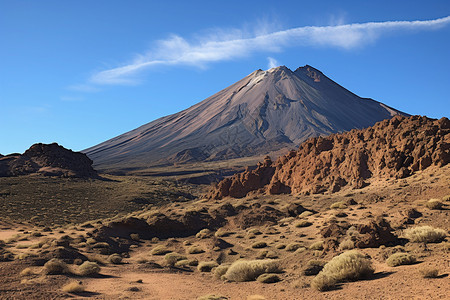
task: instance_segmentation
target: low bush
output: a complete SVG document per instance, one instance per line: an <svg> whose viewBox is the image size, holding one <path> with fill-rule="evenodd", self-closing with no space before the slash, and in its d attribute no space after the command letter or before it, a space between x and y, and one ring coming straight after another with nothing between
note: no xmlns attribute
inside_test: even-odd
<svg viewBox="0 0 450 300"><path fill-rule="evenodd" d="M115 253L116 254L113 254L108 257L108 261L113 264L121 264L122 260L122 258L119 254Z"/></svg>
<svg viewBox="0 0 450 300"><path fill-rule="evenodd" d="M45 263L44 266L44 270L46 274L53 274L51 275L59 274L68 273L69 271L67 264L61 260L54 258Z"/></svg>
<svg viewBox="0 0 450 300"><path fill-rule="evenodd" d="M358 251L354 250L349 250L335 257L326 264L321 272L312 280L311 285L314 288L320 291L328 290L334 287L336 283L345 280L357 280L373 274L374 270L371 261Z"/></svg>
<svg viewBox="0 0 450 300"><path fill-rule="evenodd" d="M164 255L172 251L170 251L170 250L165 247L161 245L159 245L155 247L150 251L150 254L155 255Z"/></svg>
<svg viewBox="0 0 450 300"><path fill-rule="evenodd" d="M318 241L314 243L309 246L309 249L314 250L323 250L323 246L324 242L322 241Z"/></svg>
<svg viewBox="0 0 450 300"><path fill-rule="evenodd" d="M430 199L430 200L426 202L425 206L430 209L437 210L438 210L442 209L443 205L443 203L438 199Z"/></svg>
<svg viewBox="0 0 450 300"><path fill-rule="evenodd" d="M206 252L201 248L198 246L192 246L188 249L188 253L191 254L198 254Z"/></svg>
<svg viewBox="0 0 450 300"><path fill-rule="evenodd" d="M207 262L200 262L197 267L197 269L201 272L211 272L212 269L218 266L218 263L214 261L211 261Z"/></svg>
<svg viewBox="0 0 450 300"><path fill-rule="evenodd" d="M295 227L299 228L311 226L313 223L310 222L305 220L302 220L298 222L295 225Z"/></svg>
<svg viewBox="0 0 450 300"><path fill-rule="evenodd" d="M62 288L63 291L69 293L80 293L85 291L85 287L79 282L71 282L71 283L64 285Z"/></svg>
<svg viewBox="0 0 450 300"><path fill-rule="evenodd" d="M434 243L442 241L446 236L447 235L445 230L437 228L434 228L430 226L421 226L419 227L410 228L406 230L405 230L404 234L406 238L412 242Z"/></svg>
<svg viewBox="0 0 450 300"><path fill-rule="evenodd" d="M222 277L228 270L230 266L231 265L220 265L214 269L214 276L218 279L222 279Z"/></svg>
<svg viewBox="0 0 450 300"><path fill-rule="evenodd" d="M347 205L343 202L341 201L337 201L339 202L336 202L330 205L330 208L333 209L343 209L347 208Z"/></svg>
<svg viewBox="0 0 450 300"><path fill-rule="evenodd" d="M263 248L267 247L267 243L262 241L257 242L253 243L251 247L257 249Z"/></svg>
<svg viewBox="0 0 450 300"><path fill-rule="evenodd" d="M340 243L339 248L341 250L350 250L355 248L354 242L350 239L345 239L347 240L344 240Z"/></svg>
<svg viewBox="0 0 450 300"><path fill-rule="evenodd" d="M241 282L248 281L253 281L262 274L267 273L276 273L281 271L281 265L279 261L275 260L254 260L248 261L244 260L240 260L234 262L228 269L224 276L227 279L231 281Z"/></svg>
<svg viewBox="0 0 450 300"><path fill-rule="evenodd" d="M177 263L176 262L183 260L186 260L187 258L186 256L178 253L173 252L171 253L166 254L164 258L165 258L167 265L172 266L173 266Z"/></svg>
<svg viewBox="0 0 450 300"><path fill-rule="evenodd" d="M423 278L435 278L439 277L438 274L439 274L439 270L437 268L429 267L424 267L420 269L419 270L419 271Z"/></svg>
<svg viewBox="0 0 450 300"><path fill-rule="evenodd" d="M85 261L84 263L80 265L78 269L81 276L92 276L97 275L100 271L101 269L99 265L95 262Z"/></svg>
<svg viewBox="0 0 450 300"><path fill-rule="evenodd" d="M286 251L294 252L295 251L301 247L302 247L302 244L294 242L295 243L292 243L288 244L285 248Z"/></svg>
<svg viewBox="0 0 450 300"><path fill-rule="evenodd" d="M408 253L403 253L399 252L393 254L386 260L386 264L389 266L393 267L403 265L408 265L413 264L416 262L416 258L412 255Z"/></svg>
<svg viewBox="0 0 450 300"><path fill-rule="evenodd" d="M263 283L275 283L280 281L280 277L276 274L270 273L265 273L258 276L256 280Z"/></svg>

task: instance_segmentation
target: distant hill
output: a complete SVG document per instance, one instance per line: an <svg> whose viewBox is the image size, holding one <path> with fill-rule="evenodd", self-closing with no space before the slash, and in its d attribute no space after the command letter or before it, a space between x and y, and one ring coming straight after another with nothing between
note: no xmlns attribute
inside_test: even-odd
<svg viewBox="0 0 450 300"><path fill-rule="evenodd" d="M395 115L408 115L372 99L361 98L337 84L318 70L308 65L299 68L294 72L284 66L273 68L266 71L258 70L203 101L181 112L161 118L83 151L93 160L96 169L103 170L137 169L166 164L221 160L262 155L282 149L296 147L302 142L311 137L346 131L356 128L366 128L381 120L388 119Z"/></svg>
<svg viewBox="0 0 450 300"><path fill-rule="evenodd" d="M92 178L97 177L97 173L92 167L92 161L85 154L67 149L55 143L51 144L45 144L39 143L33 145L21 155L17 153L4 156L0 155L0 177L36 174L50 176L71 177Z"/></svg>

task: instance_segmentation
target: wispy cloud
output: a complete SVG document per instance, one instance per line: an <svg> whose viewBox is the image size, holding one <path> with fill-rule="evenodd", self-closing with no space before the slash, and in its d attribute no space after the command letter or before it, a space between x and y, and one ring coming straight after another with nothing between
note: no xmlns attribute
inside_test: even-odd
<svg viewBox="0 0 450 300"><path fill-rule="evenodd" d="M110 84L119 84L126 85L139 83L139 76L143 71L159 65L189 65L199 67L205 67L210 63L235 59L248 56L257 52L278 52L288 47L322 46L349 49L366 45L375 41L382 35L399 32L437 29L450 24L450 16L443 18L424 21L393 21L360 23L329 26L308 26L267 33L266 31L249 36L238 30L234 30L230 33L224 33L219 35L200 38L190 41L177 35L173 35L164 40L157 41L154 47L147 52L140 55L128 64L95 73L89 80L91 84L105 85Z"/></svg>
<svg viewBox="0 0 450 300"><path fill-rule="evenodd" d="M279 66L279 65L276 59L275 59L271 57L266 58L268 59L268 69L274 68L278 66Z"/></svg>

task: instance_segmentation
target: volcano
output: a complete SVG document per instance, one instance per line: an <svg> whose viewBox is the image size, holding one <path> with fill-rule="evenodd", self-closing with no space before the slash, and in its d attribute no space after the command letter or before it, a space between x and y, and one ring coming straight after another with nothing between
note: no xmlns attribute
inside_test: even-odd
<svg viewBox="0 0 450 300"><path fill-rule="evenodd" d="M189 108L180 112L157 119L138 128L106 141L83 151L94 161L94 166L99 170L117 170L131 168L139 169L152 166L203 161L211 161L264 155L281 149L297 147L300 143L311 137L369 127L382 120L398 115L406 114L372 99L359 97L328 78L320 71L307 65L294 71L284 66L273 68L265 71L257 70L230 86Z"/></svg>

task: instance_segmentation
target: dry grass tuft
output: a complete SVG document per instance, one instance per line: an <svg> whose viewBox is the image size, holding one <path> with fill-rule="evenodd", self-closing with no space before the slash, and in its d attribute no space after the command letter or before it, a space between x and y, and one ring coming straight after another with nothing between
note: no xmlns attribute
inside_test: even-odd
<svg viewBox="0 0 450 300"><path fill-rule="evenodd" d="M80 265L78 269L81 276L93 276L97 275L100 271L101 269L99 265L95 262L85 261L84 263Z"/></svg>
<svg viewBox="0 0 450 300"><path fill-rule="evenodd" d="M66 263L58 259L53 258L44 264L44 270L46 274L50 274L54 275L59 274L68 273L69 271L68 267Z"/></svg>
<svg viewBox="0 0 450 300"><path fill-rule="evenodd" d="M263 248L267 247L267 243L262 241L258 241L260 242L256 242L251 245L252 248L257 249Z"/></svg>
<svg viewBox="0 0 450 300"><path fill-rule="evenodd" d="M294 243L296 242L288 244L285 248L286 251L293 252L302 247L302 244L298 243Z"/></svg>
<svg viewBox="0 0 450 300"><path fill-rule="evenodd" d="M231 265L220 265L214 269L214 276L218 279L222 279L222 277L228 270L230 266ZM225 279L224 277L223 279Z"/></svg>
<svg viewBox="0 0 450 300"><path fill-rule="evenodd" d="M295 224L295 227L299 228L311 226L313 223L310 222L306 220L302 220L300 221Z"/></svg>
<svg viewBox="0 0 450 300"><path fill-rule="evenodd" d="M373 274L374 270L371 261L368 259L361 253L355 250L350 250L335 257L325 265L322 271L312 280L311 285L314 288L320 291L328 290L334 287L336 283L345 280L357 280Z"/></svg>
<svg viewBox="0 0 450 300"><path fill-rule="evenodd" d="M262 274L267 273L276 273L281 271L281 263L277 260L254 260L248 261L244 260L240 260L234 262L229 268L225 275L226 279L237 282L252 281Z"/></svg>
<svg viewBox="0 0 450 300"><path fill-rule="evenodd" d="M412 242L434 243L442 241L446 236L447 235L445 230L437 228L434 228L430 226L419 226L421 227L416 227L407 229L404 233L406 238Z"/></svg>
<svg viewBox="0 0 450 300"><path fill-rule="evenodd" d="M309 246L309 249L314 250L323 250L323 246L324 242L322 241L318 241L314 243Z"/></svg>
<svg viewBox="0 0 450 300"><path fill-rule="evenodd" d="M339 248L341 250L350 250L355 248L354 242L350 239L345 239L347 240L344 240L340 243Z"/></svg>
<svg viewBox="0 0 450 300"><path fill-rule="evenodd" d="M336 202L330 205L330 208L333 209L343 209L347 208L347 206L343 201L339 201L337 202Z"/></svg>
<svg viewBox="0 0 450 300"><path fill-rule="evenodd" d="M430 199L430 200L426 202L425 206L430 209L437 210L438 210L442 209L443 205L443 203L438 199Z"/></svg>
<svg viewBox="0 0 450 300"><path fill-rule="evenodd" d="M35 275L35 274L31 268L28 267L24 269L20 272L21 277L22 276L28 276Z"/></svg>
<svg viewBox="0 0 450 300"><path fill-rule="evenodd" d="M421 274L423 278L438 278L439 276L439 271L437 268L429 267L424 267L420 269L419 268L419 273Z"/></svg>
<svg viewBox="0 0 450 300"><path fill-rule="evenodd" d="M264 273L257 277L257 281L261 282L262 283L275 283L280 281L280 277L276 274L270 273Z"/></svg>
<svg viewBox="0 0 450 300"><path fill-rule="evenodd" d="M164 246L163 245L159 245L155 247L150 251L151 256L152 255L164 255L171 252L171 251Z"/></svg>
<svg viewBox="0 0 450 300"><path fill-rule="evenodd" d="M198 254L206 252L201 248L198 246L190 246L192 247L188 248L188 253L191 254Z"/></svg>
<svg viewBox="0 0 450 300"><path fill-rule="evenodd" d="M246 300L266 300L266 298L264 296L260 295L250 295L248 296L247 296Z"/></svg>
<svg viewBox="0 0 450 300"><path fill-rule="evenodd" d="M305 269L303 270L303 274L306 276L312 276L316 275L322 270L326 263L326 261L316 260L310 260L307 265Z"/></svg>
<svg viewBox="0 0 450 300"><path fill-rule="evenodd" d="M183 260L187 260L187 257L184 255L177 253L174 252L166 254L164 258L165 258L167 265L172 266L173 266L179 261Z"/></svg>
<svg viewBox="0 0 450 300"><path fill-rule="evenodd" d="M113 254L108 257L108 261L113 264L121 264L122 260L122 258L119 254L115 253L116 254Z"/></svg>
<svg viewBox="0 0 450 300"><path fill-rule="evenodd" d="M199 231L196 235L196 237L202 239L207 238L212 236L212 234L211 230L207 229L203 229Z"/></svg>
<svg viewBox="0 0 450 300"><path fill-rule="evenodd" d="M79 282L71 282L71 283L64 285L62 288L63 291L69 293L80 293L85 291L85 287Z"/></svg>
<svg viewBox="0 0 450 300"><path fill-rule="evenodd" d="M412 255L408 253L402 253L398 252L400 253L395 253L390 256L386 261L386 264L389 266L393 267L403 265L408 265L413 264L416 262L416 258Z"/></svg>
<svg viewBox="0 0 450 300"><path fill-rule="evenodd" d="M218 267L218 263L214 261L210 261L208 262L200 262L198 265L197 269L201 272L211 272L212 269L216 267Z"/></svg>

